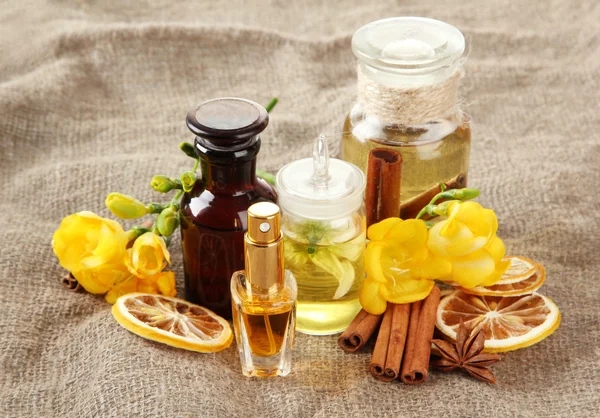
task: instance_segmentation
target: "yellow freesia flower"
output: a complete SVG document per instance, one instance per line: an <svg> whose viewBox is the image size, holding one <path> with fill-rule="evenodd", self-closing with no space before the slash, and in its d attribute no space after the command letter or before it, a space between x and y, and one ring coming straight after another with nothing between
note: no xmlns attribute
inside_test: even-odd
<svg viewBox="0 0 600 418"><path fill-rule="evenodd" d="M125 268L124 264L116 267L106 268L99 267L98 269L84 270L72 274L84 288L87 292L95 294L104 294L111 290L115 285L127 279L132 274Z"/></svg>
<svg viewBox="0 0 600 418"><path fill-rule="evenodd" d="M380 314L384 312L388 302L397 303L409 303L424 299L430 292L434 285L433 279L441 278L447 276L451 273L451 265L448 261L433 254L427 248L428 231L424 221L415 219L403 220L396 218L389 218L383 221L373 225L368 230L368 237L370 241L367 246L365 258L366 262L367 277L363 283L359 297L361 304L366 311L373 314Z"/></svg>
<svg viewBox="0 0 600 418"><path fill-rule="evenodd" d="M160 293L166 296L172 296L170 297L176 296L177 292L176 287L175 273L171 271L162 272L153 277L157 278L156 282Z"/></svg>
<svg viewBox="0 0 600 418"><path fill-rule="evenodd" d="M502 240L496 236L498 221L493 210L484 208L478 203L470 201L465 202L453 201L448 204L447 211L448 217L434 225L430 230L427 245L430 251L438 257L448 261L452 266L451 276L441 279L457 283L466 288L472 288L479 285L486 286L492 285L498 281L510 263L502 261L506 251Z"/></svg>
<svg viewBox="0 0 600 418"><path fill-rule="evenodd" d="M126 294L135 292L159 294L172 297L177 295L176 287L175 274L171 271L161 272L148 278L140 278L130 273L128 275L125 279L118 283L106 294L105 298L108 303L114 304L119 297Z"/></svg>
<svg viewBox="0 0 600 418"><path fill-rule="evenodd" d="M125 259L125 264L128 270L137 277L142 278L149 278L156 275L162 271L170 261L170 256L163 238L151 232L147 232L136 239L132 247L128 250Z"/></svg>
<svg viewBox="0 0 600 418"><path fill-rule="evenodd" d="M114 304L119 297L129 293L133 293L138 291L138 278L133 275L134 274L129 273L119 282L115 284L105 296L105 300L110 304Z"/></svg>
<svg viewBox="0 0 600 418"><path fill-rule="evenodd" d="M73 274L85 289L91 293L99 294L104 293L111 288L114 280L118 280L124 270L123 259L127 242L127 236L120 224L112 220L103 218L91 212L84 211L70 215L64 218L59 228L53 235L52 247L61 265Z"/></svg>
<svg viewBox="0 0 600 418"><path fill-rule="evenodd" d="M127 234L118 222L100 217L91 212L79 212L63 219L59 228L53 235L52 247L62 267L70 271L86 291L95 294L106 294L105 299L113 305L118 297L131 292L160 293L167 296L176 296L175 277L173 272L162 272L163 269L170 260L168 251L162 238L150 232L139 237L130 250L126 250L128 239Z"/></svg>

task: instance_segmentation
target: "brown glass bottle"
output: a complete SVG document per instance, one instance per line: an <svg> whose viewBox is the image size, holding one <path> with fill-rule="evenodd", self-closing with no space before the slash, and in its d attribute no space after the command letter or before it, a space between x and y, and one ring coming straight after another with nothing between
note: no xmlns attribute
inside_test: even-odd
<svg viewBox="0 0 600 418"><path fill-rule="evenodd" d="M274 201L276 196L270 185L255 176L256 158L260 148L259 133L265 129L268 123L268 114L262 106L248 100L232 98L223 98L204 102L190 110L186 120L188 128L196 135L195 147L200 160L201 173L192 191L183 195L180 208L181 232L184 261L186 299L206 307L226 318L231 318L230 280L235 271L244 269L244 234L247 229L247 209L256 202L267 200Z"/></svg>

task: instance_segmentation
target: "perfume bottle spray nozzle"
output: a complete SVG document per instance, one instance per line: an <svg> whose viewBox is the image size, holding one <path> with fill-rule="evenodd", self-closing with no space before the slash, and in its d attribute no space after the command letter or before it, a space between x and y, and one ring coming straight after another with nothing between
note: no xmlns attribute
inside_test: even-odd
<svg viewBox="0 0 600 418"><path fill-rule="evenodd" d="M272 243L281 238L280 223L280 213L279 208L277 205L270 202L260 202L251 206L248 210L248 239L254 243L264 245Z"/></svg>
<svg viewBox="0 0 600 418"><path fill-rule="evenodd" d="M283 288L284 280L283 241L280 226L280 213L278 205L268 202L261 202L253 205L248 209L248 230L245 236L246 287L249 292L270 295L278 292Z"/></svg>

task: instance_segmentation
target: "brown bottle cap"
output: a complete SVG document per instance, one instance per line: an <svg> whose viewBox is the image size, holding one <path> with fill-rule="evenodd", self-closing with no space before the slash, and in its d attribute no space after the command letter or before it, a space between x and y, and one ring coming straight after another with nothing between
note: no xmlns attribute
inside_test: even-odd
<svg viewBox="0 0 600 418"><path fill-rule="evenodd" d="M226 97L206 101L190 109L187 115L186 122L189 129L197 136L210 140L213 144L228 147L241 144L256 136L265 129L268 124L268 114L262 106L252 101L239 98Z"/></svg>

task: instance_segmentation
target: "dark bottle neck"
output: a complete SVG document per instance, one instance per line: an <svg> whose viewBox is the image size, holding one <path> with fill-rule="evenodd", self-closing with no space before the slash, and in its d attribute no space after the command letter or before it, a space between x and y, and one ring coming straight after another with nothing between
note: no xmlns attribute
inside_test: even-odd
<svg viewBox="0 0 600 418"><path fill-rule="evenodd" d="M254 189L256 181L256 158L246 161L241 161L229 164L224 164L210 163L207 159L201 158L201 171L204 188L214 194L219 194L238 195L246 193Z"/></svg>

